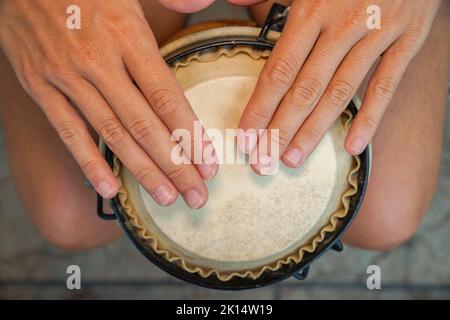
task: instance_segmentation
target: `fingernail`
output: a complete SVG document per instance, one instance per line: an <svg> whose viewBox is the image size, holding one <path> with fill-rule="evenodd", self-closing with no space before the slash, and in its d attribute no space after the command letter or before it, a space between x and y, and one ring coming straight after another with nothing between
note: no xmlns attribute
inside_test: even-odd
<svg viewBox="0 0 450 320"><path fill-rule="evenodd" d="M101 181L98 185L96 189L97 191L103 198L108 199L112 198L115 194L113 189L110 183L106 181Z"/></svg>
<svg viewBox="0 0 450 320"><path fill-rule="evenodd" d="M160 204L164 206L166 206L173 202L174 194L175 194L171 188L164 185L160 185L154 192L153 195L156 201Z"/></svg>
<svg viewBox="0 0 450 320"><path fill-rule="evenodd" d="M217 174L219 161L217 157L216 152L212 145L213 144L211 144L207 146L208 150L211 150L211 152L207 152L203 154L203 163L199 164L198 167L199 171L203 178L207 180L211 179Z"/></svg>
<svg viewBox="0 0 450 320"><path fill-rule="evenodd" d="M283 159L286 164L291 167L298 167L301 163L302 159L302 155L301 151L297 148L291 148L284 154Z"/></svg>
<svg viewBox="0 0 450 320"><path fill-rule="evenodd" d="M364 142L361 138L357 137L356 137L352 139L350 146L350 151L355 154L360 154L363 150L364 146Z"/></svg>
<svg viewBox="0 0 450 320"><path fill-rule="evenodd" d="M237 134L237 140L238 146L241 151L242 152L246 153L250 153L255 147L257 142L257 138L256 134L252 131L250 130L246 132L241 131L240 129Z"/></svg>
<svg viewBox="0 0 450 320"><path fill-rule="evenodd" d="M197 167L200 173L204 179L208 180L213 178L216 174L218 170L218 165L212 165L202 164L198 164Z"/></svg>
<svg viewBox="0 0 450 320"><path fill-rule="evenodd" d="M196 189L190 189L183 194L183 197L188 205L191 209L197 209L203 206L205 202L205 197L200 194Z"/></svg>
<svg viewBox="0 0 450 320"><path fill-rule="evenodd" d="M256 167L257 170L260 175L268 175L272 174L273 168L273 161L271 156L267 155L261 155L259 159L259 161Z"/></svg>
<svg viewBox="0 0 450 320"><path fill-rule="evenodd" d="M262 166L266 167L271 165L272 161L272 160L271 156L267 155L261 155L260 157L259 164Z"/></svg>

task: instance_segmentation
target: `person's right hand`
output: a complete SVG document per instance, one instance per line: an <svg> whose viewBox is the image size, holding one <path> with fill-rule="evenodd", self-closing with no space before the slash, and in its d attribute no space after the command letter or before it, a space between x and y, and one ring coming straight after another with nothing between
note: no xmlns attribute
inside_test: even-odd
<svg viewBox="0 0 450 320"><path fill-rule="evenodd" d="M177 165L171 159L171 150L178 145L171 138L171 132L179 128L187 129L194 137L194 122L196 117L172 73L160 55L157 43L137 0L124 1L120 0L98 1L78 0L77 4L81 9L81 30L69 30L66 25L66 11L73 1L23 0L0 1L0 44L12 65L21 84L41 108L98 193L107 199L115 196L118 190L118 182L108 165L101 155L83 120L84 117L104 140L108 146L146 189L157 203L164 205L173 204L179 191L190 208L199 208L206 203L208 192L203 179L213 178L219 165L193 165L189 160L193 154L194 142L189 150L186 144L180 143L189 164ZM200 142L204 146L211 142Z"/></svg>

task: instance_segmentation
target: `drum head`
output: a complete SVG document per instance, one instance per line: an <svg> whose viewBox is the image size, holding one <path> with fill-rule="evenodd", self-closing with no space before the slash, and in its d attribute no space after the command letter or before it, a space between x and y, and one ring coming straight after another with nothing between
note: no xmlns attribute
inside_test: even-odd
<svg viewBox="0 0 450 320"><path fill-rule="evenodd" d="M126 168L115 160L115 171L122 184L119 194L119 201L137 236L144 241L148 248L168 261L175 263L185 271L205 277L215 276L221 281L227 281L235 277L256 279L266 270L276 271L285 264L301 262L305 253L313 253L328 233L334 232L338 220L347 216L350 198L357 192L357 182L360 160L345 153L343 145L352 117L351 112L345 112L334 124L310 157L299 169L289 169L281 165L277 174L269 176L257 176L247 164L225 164L220 166L217 176L207 183L209 191L209 200L201 210L190 210L180 197L174 205L167 207L158 206ZM172 69L193 109L206 128L225 129L235 129L270 51L243 45L239 46L226 46L194 52L173 63Z"/></svg>

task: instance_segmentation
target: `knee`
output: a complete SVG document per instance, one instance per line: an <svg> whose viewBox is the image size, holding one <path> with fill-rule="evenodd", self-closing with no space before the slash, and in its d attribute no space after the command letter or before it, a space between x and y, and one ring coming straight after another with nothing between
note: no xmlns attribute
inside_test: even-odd
<svg viewBox="0 0 450 320"><path fill-rule="evenodd" d="M352 246L370 250L383 251L389 251L401 246L413 237L416 233L421 224L422 218L425 214L428 203L421 202L416 200L408 203L400 202L387 204L383 203L376 205L364 205L354 222L347 233L344 237L344 241Z"/></svg>
<svg viewBox="0 0 450 320"><path fill-rule="evenodd" d="M423 160L413 165L407 170L403 167L392 167L385 165L380 165L373 170L365 198L360 211L343 239L347 243L353 246L371 250L386 251L397 248L412 238L416 233L421 224L423 218L427 212L437 185L439 167L438 163ZM426 172L426 167L429 173L427 177L423 177L422 172ZM386 174L387 170L392 174Z"/></svg>
<svg viewBox="0 0 450 320"><path fill-rule="evenodd" d="M68 202L54 200L47 202L32 215L34 218L34 224L39 234L48 242L52 245L60 249L67 251L82 251L89 250L109 242L111 233L111 224L103 225L104 222L97 218L94 208L94 203L85 204L67 201Z"/></svg>
<svg viewBox="0 0 450 320"><path fill-rule="evenodd" d="M399 247L411 239L415 234L420 225L420 223L413 221L400 225L394 225L390 224L390 220L382 223L374 224L370 227L380 230L377 232L369 232L363 236L358 238L352 238L346 240L350 245L364 249L378 251L390 251Z"/></svg>
<svg viewBox="0 0 450 320"><path fill-rule="evenodd" d="M57 228L49 229L39 229L38 231L42 237L47 242L51 245L57 248L65 251L74 252L80 252L88 250L94 248L89 245L85 238L81 237L76 234L67 233L65 227L57 226Z"/></svg>
<svg viewBox="0 0 450 320"><path fill-rule="evenodd" d="M85 231L80 228L80 222L76 215L76 213L66 209L59 210L57 208L53 208L39 215L39 220L35 224L37 230L41 237L53 246L66 251L84 251L92 248L91 241L86 235Z"/></svg>

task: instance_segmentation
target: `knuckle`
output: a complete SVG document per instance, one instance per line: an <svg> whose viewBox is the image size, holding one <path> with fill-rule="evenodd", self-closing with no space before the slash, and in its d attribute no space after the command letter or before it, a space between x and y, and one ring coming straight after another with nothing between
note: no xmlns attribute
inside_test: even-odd
<svg viewBox="0 0 450 320"><path fill-rule="evenodd" d="M59 125L61 126L57 129L57 131L58 135L65 145L69 147L73 147L80 143L81 136L80 131L75 123L64 123Z"/></svg>
<svg viewBox="0 0 450 320"><path fill-rule="evenodd" d="M97 160L90 160L80 164L80 167L84 173L88 176L92 173L97 172L99 171L100 165Z"/></svg>
<svg viewBox="0 0 450 320"><path fill-rule="evenodd" d="M150 101L153 107L157 113L161 116L170 116L176 113L180 104L179 100L171 90L162 88L151 93L150 97Z"/></svg>
<svg viewBox="0 0 450 320"><path fill-rule="evenodd" d="M31 71L23 71L19 79L21 84L27 92L34 96L40 96L41 94L41 90L40 90L43 86L43 82L41 77L37 74Z"/></svg>
<svg viewBox="0 0 450 320"><path fill-rule="evenodd" d="M118 39L123 40L127 39L133 33L134 27L134 22L128 16L115 14L116 15L110 15L106 18L105 23L110 32Z"/></svg>
<svg viewBox="0 0 450 320"><path fill-rule="evenodd" d="M313 107L315 102L318 100L322 91L322 86L318 80L312 79L299 79L293 86L290 92L290 98L293 104L300 108L304 108L309 109Z"/></svg>
<svg viewBox="0 0 450 320"><path fill-rule="evenodd" d="M107 145L111 146L115 146L117 147L122 142L125 135L124 129L123 128L121 124L115 119L107 119L101 122L103 123L100 125L98 130L100 135L104 140Z"/></svg>
<svg viewBox="0 0 450 320"><path fill-rule="evenodd" d="M167 170L166 174L169 179L173 181L184 181L186 182L193 179L189 179L189 169L185 166L187 165L178 165L174 166L168 170Z"/></svg>
<svg viewBox="0 0 450 320"><path fill-rule="evenodd" d="M354 87L348 82L344 80L338 80L330 85L330 87L327 91L327 95L331 104L332 105L338 107L345 107L348 103L352 97L354 91Z"/></svg>
<svg viewBox="0 0 450 320"><path fill-rule="evenodd" d="M296 74L296 68L293 61L292 61L287 58L283 57L279 57L276 61L272 63L268 67L268 71L267 75L269 80L271 84L277 87L281 87L288 86Z"/></svg>
<svg viewBox="0 0 450 320"><path fill-rule="evenodd" d="M418 39L421 39L426 37L427 35L426 28L424 28L424 25L427 25L427 20L422 18L419 18L411 24L407 30L400 39L405 38L403 39L407 40L410 45L413 46L417 45Z"/></svg>
<svg viewBox="0 0 450 320"><path fill-rule="evenodd" d="M360 4L355 4L355 5L347 9L347 10L342 20L342 30L347 31L344 30L354 30L361 27L365 28L366 26L365 21L366 23L366 7L364 4L358 5Z"/></svg>
<svg viewBox="0 0 450 320"><path fill-rule="evenodd" d="M95 72L99 70L105 69L108 65L106 57L104 51L91 45L87 45L81 44L83 45L78 46L77 50L78 64L81 64L82 69L87 69L90 71Z"/></svg>
<svg viewBox="0 0 450 320"><path fill-rule="evenodd" d="M247 119L248 119L252 122L261 124L265 124L266 123L272 118L273 114L262 107L258 107L254 108L248 109L245 115Z"/></svg>
<svg viewBox="0 0 450 320"><path fill-rule="evenodd" d="M394 46L389 49L389 55L398 59L402 60L411 58L417 52L416 48L421 46L422 40L418 33L408 32L401 37L397 40Z"/></svg>
<svg viewBox="0 0 450 320"><path fill-rule="evenodd" d="M270 135L271 137L271 143L274 144L274 143L278 145L280 148L284 148L285 147L290 143L291 137L291 136L288 131L285 130L280 128L277 132L273 132L272 130Z"/></svg>
<svg viewBox="0 0 450 320"><path fill-rule="evenodd" d="M396 86L396 82L393 78L387 77L383 77L381 78L375 79L373 86L372 91L376 98L386 102L391 100L394 94Z"/></svg>
<svg viewBox="0 0 450 320"><path fill-rule="evenodd" d="M315 19L319 20L322 10L318 9L323 7L326 5L326 1L322 0L311 0L313 1L308 1L304 3L299 3L293 2L292 7L300 11L303 18L307 20Z"/></svg>
<svg viewBox="0 0 450 320"><path fill-rule="evenodd" d="M33 96L39 96L42 88L43 88L45 82L39 74L27 63L21 62L19 68L20 72L18 74L18 79L23 88L29 93Z"/></svg>
<svg viewBox="0 0 450 320"><path fill-rule="evenodd" d="M65 79L70 79L74 77L74 70L70 67L68 63L62 60L58 54L53 54L48 58L48 62L43 66L43 71L46 76L56 81L65 83Z"/></svg>
<svg viewBox="0 0 450 320"><path fill-rule="evenodd" d="M129 12L129 14L115 15L111 15L106 22L107 27L110 32L114 38L118 41L119 46L120 46L127 51L132 51L136 49L136 45L137 47L143 39L141 36L146 28L145 27L147 22L132 12Z"/></svg>
<svg viewBox="0 0 450 320"><path fill-rule="evenodd" d="M132 134L135 138L139 141L145 142L149 144L153 144L155 137L155 135L153 131L153 127L150 119L142 117L131 122L129 127Z"/></svg>
<svg viewBox="0 0 450 320"><path fill-rule="evenodd" d="M378 120L377 122L372 116L366 115L361 115L360 119L359 120L360 125L365 129L367 129L371 131L373 131L377 128L378 124Z"/></svg>
<svg viewBox="0 0 450 320"><path fill-rule="evenodd" d="M301 133L304 138L311 141L312 142L317 143L321 140L322 136L319 131L315 128L311 126L306 126L304 125L301 129Z"/></svg>
<svg viewBox="0 0 450 320"><path fill-rule="evenodd" d="M146 181L155 182L155 176L154 172L155 172L154 168L153 168L149 166L145 166L135 169L133 174L138 181L142 182Z"/></svg>

